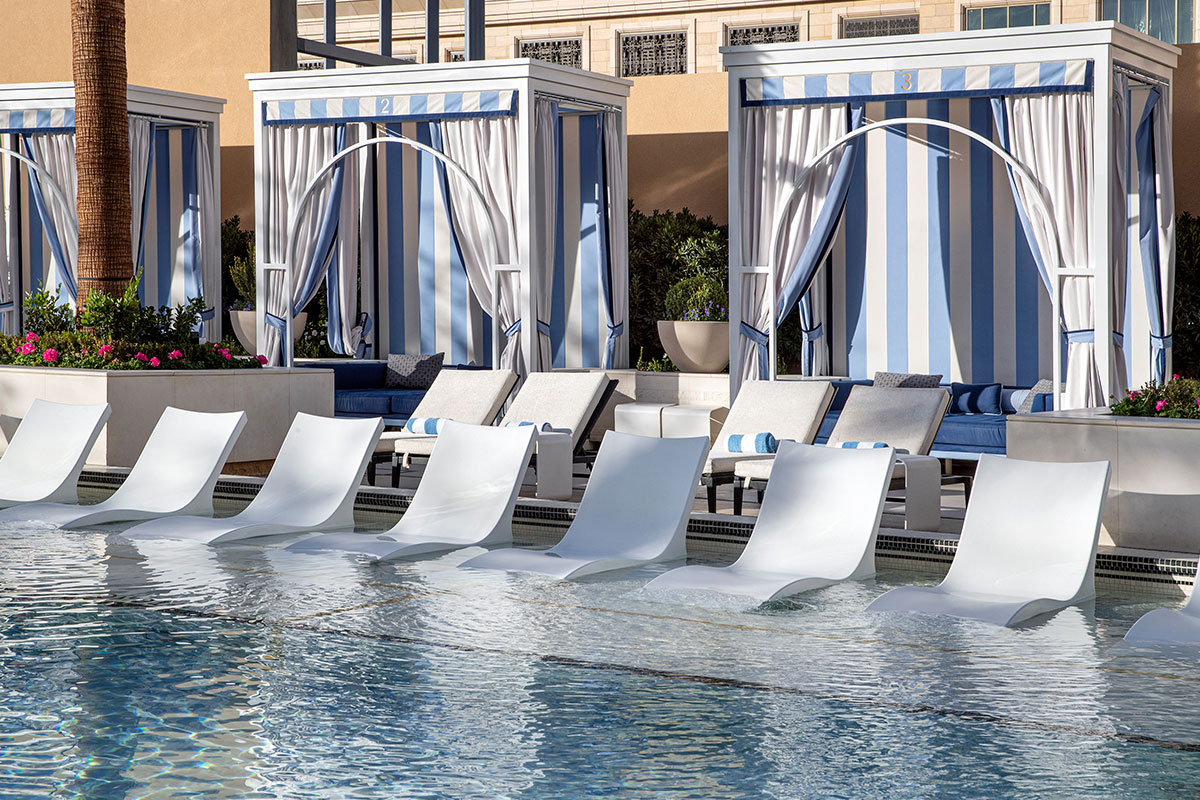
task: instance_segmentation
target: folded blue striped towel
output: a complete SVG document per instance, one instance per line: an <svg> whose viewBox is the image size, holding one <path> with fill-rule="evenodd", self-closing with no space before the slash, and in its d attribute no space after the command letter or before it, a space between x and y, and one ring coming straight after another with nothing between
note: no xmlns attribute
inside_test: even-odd
<svg viewBox="0 0 1200 800"><path fill-rule="evenodd" d="M427 435L439 435L447 419L445 418L425 418L411 417L405 424L405 428L409 433Z"/></svg>
<svg viewBox="0 0 1200 800"><path fill-rule="evenodd" d="M550 422L537 423L530 421L512 421L504 423L504 427L522 427L535 426L540 431L548 432L553 429Z"/></svg>
<svg viewBox="0 0 1200 800"><path fill-rule="evenodd" d="M876 449L889 447L888 443L880 442L869 442L845 441L836 444L830 443L826 446L844 449Z"/></svg>
<svg viewBox="0 0 1200 800"><path fill-rule="evenodd" d="M775 453L778 445L776 438L770 432L759 432L761 433L733 434L726 436L723 443L726 451L732 453Z"/></svg>

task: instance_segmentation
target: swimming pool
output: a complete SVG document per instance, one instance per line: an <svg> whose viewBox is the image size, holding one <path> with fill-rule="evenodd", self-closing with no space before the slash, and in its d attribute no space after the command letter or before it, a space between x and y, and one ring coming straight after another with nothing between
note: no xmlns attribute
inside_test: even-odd
<svg viewBox="0 0 1200 800"><path fill-rule="evenodd" d="M1200 663L1189 653L1135 650L1119 640L1139 614L1170 599L1103 594L1093 611L1071 608L1040 624L1008 631L967 621L861 613L870 600L892 585L922 580L912 573L883 573L878 580L843 584L753 611L732 600L693 607L639 590L661 567L572 583L456 569L476 549L422 562L375 565L259 547L125 541L102 533L0 531L0 797L503 798L663 797L676 798L1175 798L1200 796Z"/></svg>

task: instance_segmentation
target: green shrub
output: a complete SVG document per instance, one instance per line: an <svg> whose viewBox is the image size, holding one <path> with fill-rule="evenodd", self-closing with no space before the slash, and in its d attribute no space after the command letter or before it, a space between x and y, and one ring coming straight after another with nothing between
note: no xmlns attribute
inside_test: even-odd
<svg viewBox="0 0 1200 800"><path fill-rule="evenodd" d="M72 330L74 326L74 314L72 308L65 304L60 305L60 289L56 288L54 296L43 290L29 294L23 301L23 313L26 329L39 335Z"/></svg>
<svg viewBox="0 0 1200 800"><path fill-rule="evenodd" d="M636 370L644 372L678 372L678 368L676 367L668 356L664 355L660 357L645 358L644 350L640 350Z"/></svg>
<svg viewBox="0 0 1200 800"><path fill-rule="evenodd" d="M1173 322L1173 364L1175 372L1195 375L1200 374L1200 219L1185 213L1176 219L1176 256ZM1130 267L1131 280L1141 280L1141 265L1135 242L1135 251Z"/></svg>
<svg viewBox="0 0 1200 800"><path fill-rule="evenodd" d="M706 276L693 276L677 281L669 290L665 299L666 319L678 321L728 321L727 305L728 297L723 285Z"/></svg>
<svg viewBox="0 0 1200 800"><path fill-rule="evenodd" d="M122 296L115 297L102 292L94 292L89 295L86 307L80 312L78 320L79 327L89 331L101 340L134 343L166 343L180 345L197 341L196 329L206 305L203 298L194 298L173 308L167 306L155 307L142 305L138 295L138 288L141 276L140 270L130 282Z"/></svg>

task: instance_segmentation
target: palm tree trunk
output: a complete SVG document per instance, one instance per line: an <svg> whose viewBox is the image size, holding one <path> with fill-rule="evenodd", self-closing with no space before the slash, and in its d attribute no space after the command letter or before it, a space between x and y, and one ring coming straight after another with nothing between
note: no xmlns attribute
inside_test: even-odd
<svg viewBox="0 0 1200 800"><path fill-rule="evenodd" d="M78 192L77 207L79 226L78 267L78 305L82 308L90 291L101 291L119 297L132 277L130 174L127 104L126 93L127 79L124 0L71 0L74 80L76 112L76 163Z"/></svg>

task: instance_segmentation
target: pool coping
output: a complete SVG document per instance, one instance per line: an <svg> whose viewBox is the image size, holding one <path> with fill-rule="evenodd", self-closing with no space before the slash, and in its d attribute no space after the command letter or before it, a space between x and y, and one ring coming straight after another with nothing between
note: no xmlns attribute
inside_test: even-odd
<svg viewBox="0 0 1200 800"><path fill-rule="evenodd" d="M1102 545L1097 549L1096 578L1098 586L1180 594L1183 587L1191 586L1197 571L1198 557L1194 554L1147 550ZM875 545L879 566L924 571L944 572L949 566L957 548L958 534L903 530L903 515L886 513ZM734 558L751 535L755 518L724 514L692 513L686 532L689 550ZM516 504L513 522L525 528L541 529L549 534L560 533L568 527L578 507L575 502L543 500L521 497ZM413 493L409 490L364 485L359 489L355 504L356 512L393 513L406 509ZM263 482L263 478L223 475L217 481L214 498L228 500L248 500L256 495ZM88 466L81 475L79 486L94 489L114 489L123 482L129 470L123 468Z"/></svg>

